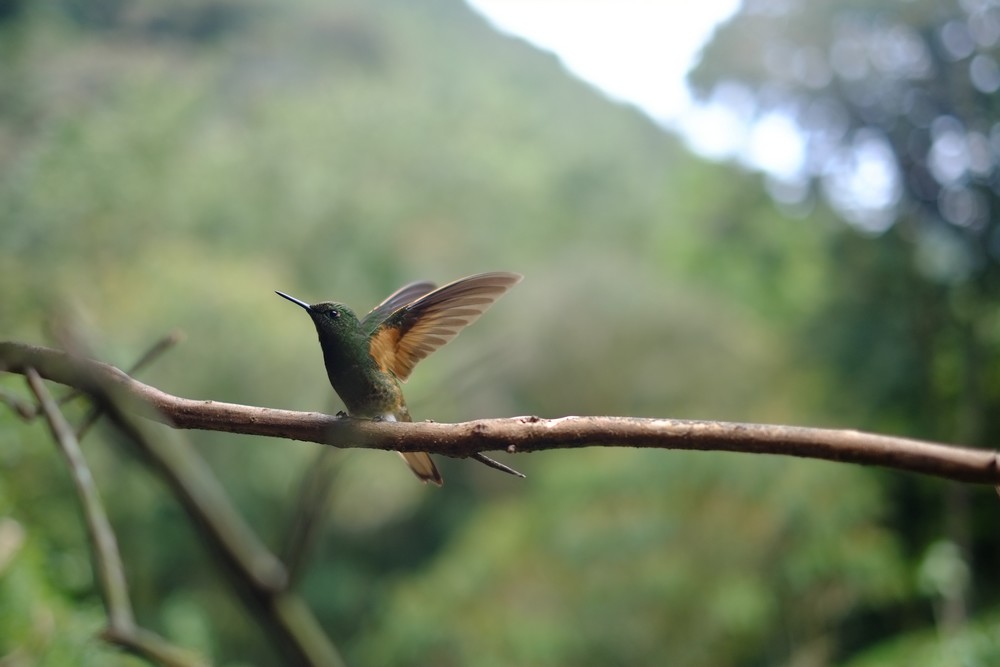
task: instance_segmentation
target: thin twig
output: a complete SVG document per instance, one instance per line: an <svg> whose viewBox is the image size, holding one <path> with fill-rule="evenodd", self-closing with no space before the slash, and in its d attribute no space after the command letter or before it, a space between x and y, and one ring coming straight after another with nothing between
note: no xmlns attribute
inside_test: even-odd
<svg viewBox="0 0 1000 667"><path fill-rule="evenodd" d="M191 519L203 542L220 562L234 587L284 656L283 664L307 667L343 667L343 660L303 601L289 591L287 573L280 561L267 549L233 505L207 465L177 432L161 429L139 416L150 417L148 406L138 403L134 397L101 379L89 375L89 365L75 369L81 378L88 378L81 384L148 465L161 476Z"/></svg>
<svg viewBox="0 0 1000 667"><path fill-rule="evenodd" d="M108 627L103 634L105 639L157 663L171 667L193 667L206 664L199 658L175 646L159 636L136 626L123 566L115 535L103 507L98 491L72 428L63 415L38 374L29 367L25 372L29 386L37 399L55 440L66 460L83 510L100 589L108 614Z"/></svg>
<svg viewBox="0 0 1000 667"><path fill-rule="evenodd" d="M326 510L329 505L334 483L337 476L337 451L328 447L323 447L301 477L298 495L289 519L289 529L285 539L285 546L282 559L288 571L289 587L294 589L302 577L311 554L325 524Z"/></svg>
<svg viewBox="0 0 1000 667"><path fill-rule="evenodd" d="M175 329L162 337L146 350L140 358L125 371L128 375L133 375L147 366L164 353L183 340L183 333ZM15 395L0 388L0 402L4 403L16 411L22 419L29 420L36 418L41 409L24 401ZM100 410L96 407L92 407L81 421L76 430L77 440L82 440L83 436L100 416ZM60 407L86 394L82 389L74 387L55 400Z"/></svg>
<svg viewBox="0 0 1000 667"><path fill-rule="evenodd" d="M485 455L481 452L476 452L470 457L492 468L520 478L525 478L526 476L518 471Z"/></svg>
<svg viewBox="0 0 1000 667"><path fill-rule="evenodd" d="M8 406L24 420L30 420L35 418L38 412L33 405L22 399L12 392L0 388L0 402Z"/></svg>
<svg viewBox="0 0 1000 667"><path fill-rule="evenodd" d="M53 436L66 460L70 470L76 491L81 503L88 532L92 544L100 588L106 604L110 625L115 628L133 628L134 616L128 595L123 566L114 533L103 507L93 479L71 426L65 419L37 373L29 367L25 372L28 384L38 400Z"/></svg>
<svg viewBox="0 0 1000 667"><path fill-rule="evenodd" d="M126 371L129 375L133 375L140 371L183 340L183 334L179 331L175 330L162 337L155 343ZM85 415L77 427L76 434L78 440L82 440L87 432L99 418L101 414L100 408L94 404Z"/></svg>
<svg viewBox="0 0 1000 667"><path fill-rule="evenodd" d="M141 656L152 662L168 667L208 667L209 663L202 658L186 649L180 648L166 640L161 636L142 627L134 627L131 632L121 632L114 628L109 627L101 635L103 639L137 655Z"/></svg>
<svg viewBox="0 0 1000 667"><path fill-rule="evenodd" d="M514 453L595 446L608 446L738 452L756 454L776 454L880 466L969 483L997 485L1000 481L997 452L853 431L756 424L619 417L566 417L548 420L532 416L483 420L454 424L407 422L383 422L336 418L327 415L180 398L137 381L112 366L89 360L77 362L87 370L83 373L64 352L15 343L0 343L0 367L17 373L33 365L43 377L72 386L88 386L97 378L110 382L158 411L155 417L177 428L220 431L301 440L337 446L402 451L420 451L466 458L478 452L505 450Z"/></svg>

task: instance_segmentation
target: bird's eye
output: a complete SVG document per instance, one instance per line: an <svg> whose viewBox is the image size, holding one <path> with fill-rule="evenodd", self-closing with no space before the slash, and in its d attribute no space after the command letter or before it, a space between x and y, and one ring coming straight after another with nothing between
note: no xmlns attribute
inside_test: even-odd
<svg viewBox="0 0 1000 667"><path fill-rule="evenodd" d="M330 310L328 314L331 319L337 319L340 317L340 313L338 310L334 309Z"/></svg>

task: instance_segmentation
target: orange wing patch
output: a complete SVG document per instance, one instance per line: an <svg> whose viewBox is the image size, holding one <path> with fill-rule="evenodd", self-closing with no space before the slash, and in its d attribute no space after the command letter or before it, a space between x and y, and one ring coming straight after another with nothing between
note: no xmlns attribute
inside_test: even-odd
<svg viewBox="0 0 1000 667"><path fill-rule="evenodd" d="M393 313L373 334L370 343L370 352L380 367L391 371L401 380L405 381L419 361L458 335L461 330L475 321L501 296L522 278L518 274L500 272L474 275L458 280L428 294Z"/></svg>
<svg viewBox="0 0 1000 667"><path fill-rule="evenodd" d="M379 367L384 372L392 371L395 365L397 345L401 337L401 330L397 327L383 325L369 338L369 352Z"/></svg>

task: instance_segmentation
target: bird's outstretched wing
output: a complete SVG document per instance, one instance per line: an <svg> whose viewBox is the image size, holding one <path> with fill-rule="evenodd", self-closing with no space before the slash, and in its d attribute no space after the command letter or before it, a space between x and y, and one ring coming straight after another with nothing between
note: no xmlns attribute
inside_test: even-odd
<svg viewBox="0 0 1000 667"><path fill-rule="evenodd" d="M494 272L474 275L457 280L429 293L391 313L373 332L370 339L370 353L380 367L391 372L402 381L407 379L416 363L455 337L464 328L476 320L503 294L522 279L522 275L505 272Z"/></svg>
<svg viewBox="0 0 1000 667"><path fill-rule="evenodd" d="M394 311L433 291L437 287L434 283L427 281L420 281L407 284L395 291L362 318L361 325L366 334L371 335L380 324Z"/></svg>

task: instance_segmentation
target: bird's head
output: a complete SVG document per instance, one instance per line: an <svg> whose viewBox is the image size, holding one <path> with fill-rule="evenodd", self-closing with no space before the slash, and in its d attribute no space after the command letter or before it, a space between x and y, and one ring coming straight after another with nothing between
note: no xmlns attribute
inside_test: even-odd
<svg viewBox="0 0 1000 667"><path fill-rule="evenodd" d="M360 330L360 323L355 313L345 305L333 302L322 302L311 305L279 291L277 294L305 309L312 319L315 325L321 341L343 341Z"/></svg>

